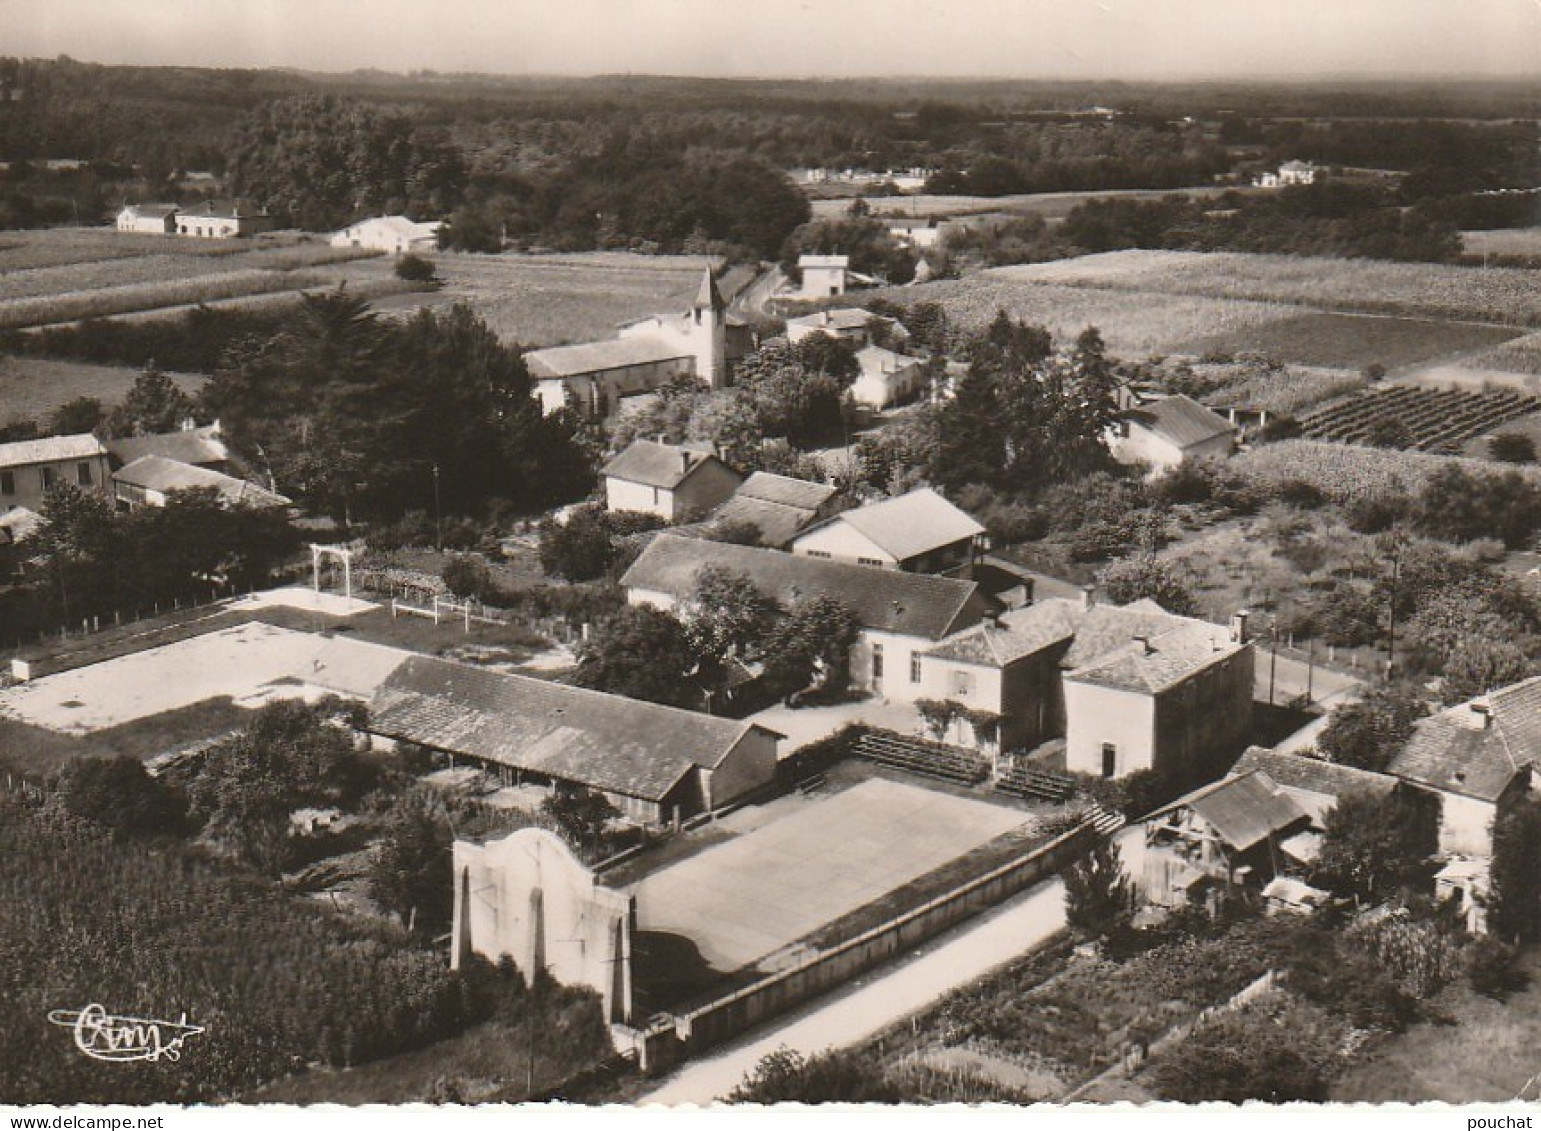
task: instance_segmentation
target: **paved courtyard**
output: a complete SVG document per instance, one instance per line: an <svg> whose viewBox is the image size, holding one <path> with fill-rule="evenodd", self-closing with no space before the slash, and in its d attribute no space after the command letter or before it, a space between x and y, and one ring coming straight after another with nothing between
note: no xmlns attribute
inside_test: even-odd
<svg viewBox="0 0 1541 1131"><path fill-rule="evenodd" d="M754 829L644 878L636 890L639 929L686 936L696 943L707 962L720 971L733 971L763 958L829 922L1025 823L1023 811L885 779L870 779L848 789L815 798L789 797L741 813L756 816ZM781 811L764 821L765 811L778 807Z"/></svg>
<svg viewBox="0 0 1541 1131"><path fill-rule="evenodd" d="M333 692L367 698L409 653L361 641L290 630L256 621L40 678L0 692L0 714L68 734L86 734L224 696L254 708L272 697Z"/></svg>

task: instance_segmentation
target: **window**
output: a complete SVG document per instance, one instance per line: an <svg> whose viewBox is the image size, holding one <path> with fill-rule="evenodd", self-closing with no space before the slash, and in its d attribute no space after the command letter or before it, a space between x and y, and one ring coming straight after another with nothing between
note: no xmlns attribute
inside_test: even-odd
<svg viewBox="0 0 1541 1131"><path fill-rule="evenodd" d="M93 485L93 480L91 464L88 462L81 462L77 464L77 481L79 486L88 487Z"/></svg>
<svg viewBox="0 0 1541 1131"><path fill-rule="evenodd" d="M41 469L41 476L43 488L46 490L56 485L57 481L57 473L55 468L49 467L45 467Z"/></svg>
<svg viewBox="0 0 1541 1131"><path fill-rule="evenodd" d="M910 664L910 681L917 684L922 681L922 673L921 658L919 654L912 654Z"/></svg>
<svg viewBox="0 0 1541 1131"><path fill-rule="evenodd" d="M869 557L858 557L858 564L863 566L882 567L886 564L883 560Z"/></svg>
<svg viewBox="0 0 1541 1131"><path fill-rule="evenodd" d="M884 669L883 645L875 642L872 647L872 678L875 683L880 683L883 677Z"/></svg>
<svg viewBox="0 0 1541 1131"><path fill-rule="evenodd" d="M830 559L831 556L829 552L817 550L809 550L804 553L810 558L825 559Z"/></svg>
<svg viewBox="0 0 1541 1131"><path fill-rule="evenodd" d="M1102 778L1109 779L1115 777L1117 766L1117 758L1116 745L1111 743L1103 743L1102 748Z"/></svg>
<svg viewBox="0 0 1541 1131"><path fill-rule="evenodd" d="M10 471L0 471L0 494L16 494L14 472Z"/></svg>
<svg viewBox="0 0 1541 1131"><path fill-rule="evenodd" d="M974 685L974 678L972 673L962 670L955 670L952 674L952 694L956 697L966 697L972 693Z"/></svg>

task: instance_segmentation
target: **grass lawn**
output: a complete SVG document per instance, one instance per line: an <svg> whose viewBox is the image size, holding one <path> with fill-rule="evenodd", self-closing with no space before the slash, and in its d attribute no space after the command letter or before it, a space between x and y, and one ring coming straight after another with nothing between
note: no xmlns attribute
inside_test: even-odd
<svg viewBox="0 0 1541 1131"><path fill-rule="evenodd" d="M1335 1102L1411 1102L1440 1101L1452 1103L1497 1102L1513 1100L1541 1068L1536 1051L1541 1047L1541 953L1533 948L1520 961L1533 980L1531 987L1502 1004L1474 993L1463 980L1450 986L1432 1003L1449 1021L1420 1022L1401 1035L1382 1039L1364 1052L1334 1085L1330 1098ZM1535 1099L1534 1084L1526 1096Z"/></svg>
<svg viewBox="0 0 1541 1131"><path fill-rule="evenodd" d="M82 736L72 736L0 716L0 769L34 779L46 776L69 762L83 758L127 755L141 760L243 727L252 713L234 705L230 697L219 697Z"/></svg>

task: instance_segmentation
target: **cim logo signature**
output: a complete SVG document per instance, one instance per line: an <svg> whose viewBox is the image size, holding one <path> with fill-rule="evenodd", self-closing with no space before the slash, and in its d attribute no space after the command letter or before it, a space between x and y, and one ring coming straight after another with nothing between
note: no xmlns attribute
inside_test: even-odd
<svg viewBox="0 0 1541 1131"><path fill-rule="evenodd" d="M177 1022L110 1015L101 1004L92 1003L79 1010L53 1010L48 1015L49 1022L72 1030L74 1043L81 1053L94 1059L113 1062L180 1060L183 1044L190 1037L205 1032L204 1027L188 1024L185 1012Z"/></svg>

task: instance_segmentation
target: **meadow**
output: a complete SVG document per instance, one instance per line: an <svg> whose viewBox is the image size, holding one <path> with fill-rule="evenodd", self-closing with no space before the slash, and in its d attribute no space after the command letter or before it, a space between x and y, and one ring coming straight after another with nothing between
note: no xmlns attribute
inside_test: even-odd
<svg viewBox="0 0 1541 1131"><path fill-rule="evenodd" d="M0 356L0 423L15 419L43 420L68 401L81 397L93 397L110 408L122 402L140 371L128 366L110 366L32 358ZM173 381L187 394L196 395L206 381L205 377L192 374L171 374Z"/></svg>
<svg viewBox="0 0 1541 1131"><path fill-rule="evenodd" d="M1461 235L1466 255L1520 256L1531 257L1541 256L1541 226L1527 228L1463 231Z"/></svg>
<svg viewBox="0 0 1541 1131"><path fill-rule="evenodd" d="M1171 195L1197 196L1216 195L1226 190L1211 186L1174 190L1141 189L1017 194L997 197L925 194L864 197L874 216L970 216L986 214L1037 215L1052 222L1063 219L1076 206L1094 199L1156 200ZM863 195L853 189L849 194L835 199L815 199L810 202L814 220L837 219L845 217L853 198Z"/></svg>
<svg viewBox="0 0 1541 1131"><path fill-rule="evenodd" d="M1476 350L1491 349L1515 337L1516 331L1504 327L1416 318L1305 311L1262 322L1232 326L1172 343L1171 352L1199 356L1256 352L1291 364L1357 370L1374 364L1394 370ZM1133 292L1140 304L1158 296L1142 292Z"/></svg>

